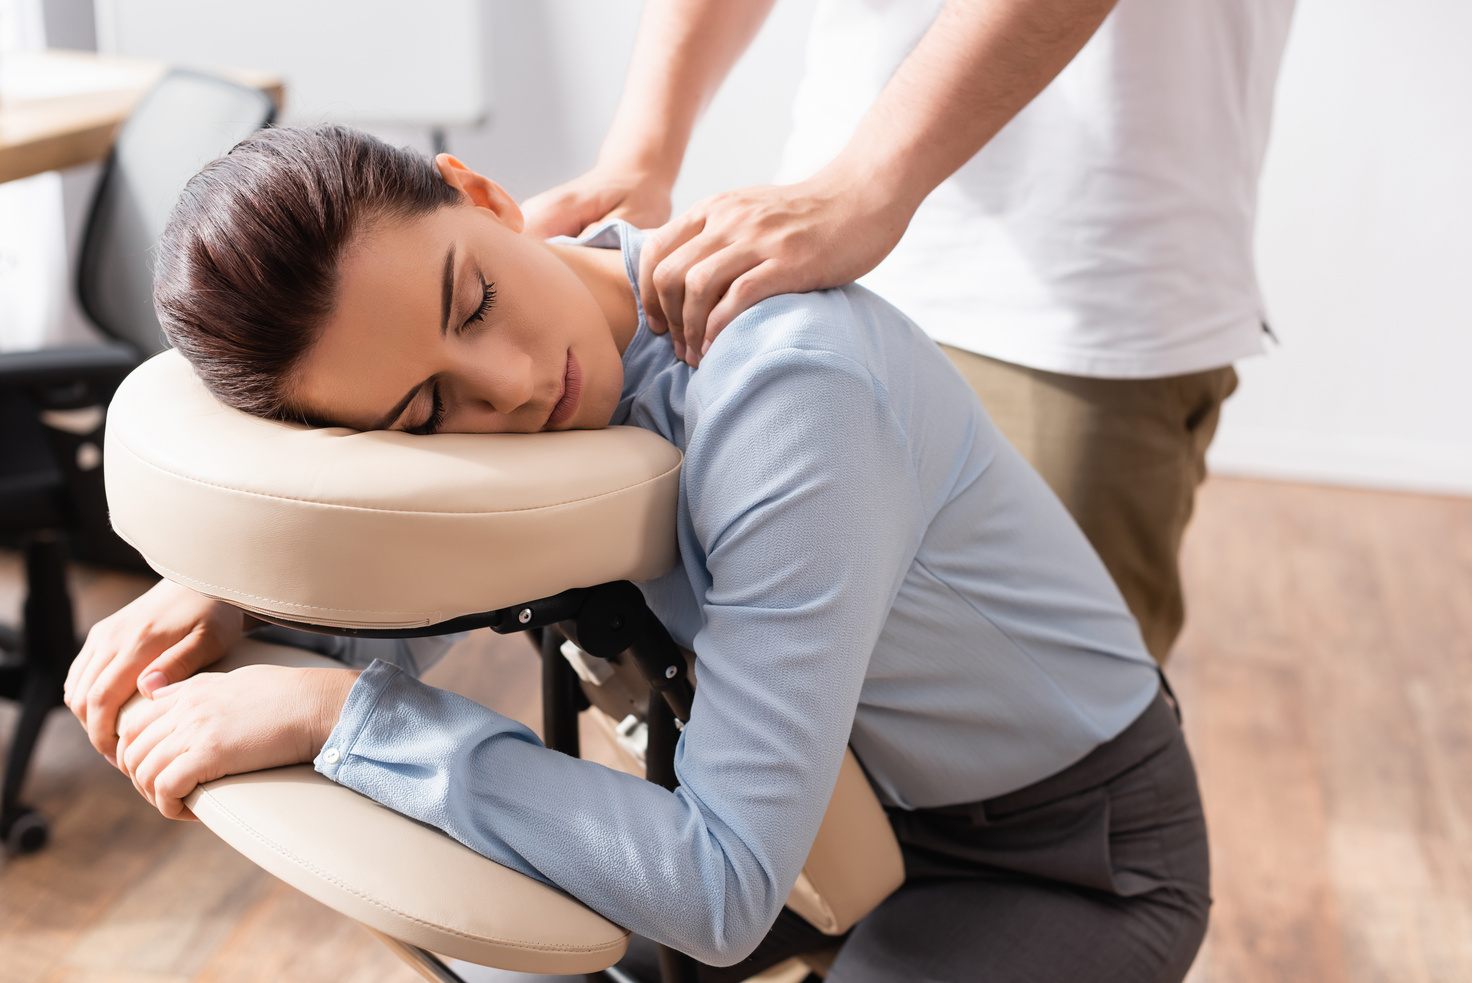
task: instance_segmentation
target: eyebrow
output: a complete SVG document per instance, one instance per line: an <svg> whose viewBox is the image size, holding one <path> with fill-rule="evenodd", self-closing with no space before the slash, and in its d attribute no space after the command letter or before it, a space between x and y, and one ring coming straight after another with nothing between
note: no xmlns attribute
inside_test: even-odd
<svg viewBox="0 0 1472 983"><path fill-rule="evenodd" d="M442 336L447 334L454 292L454 272L455 246L452 242L446 254L443 270L442 287L442 313L441 330ZM403 413L408 406L431 380L427 379L415 386L386 414L375 422L371 429L376 430L387 430Z"/></svg>
<svg viewBox="0 0 1472 983"><path fill-rule="evenodd" d="M442 336L447 334L451 311L454 289L454 271L455 247L452 242L447 252L444 265L442 288L442 319L441 330Z"/></svg>

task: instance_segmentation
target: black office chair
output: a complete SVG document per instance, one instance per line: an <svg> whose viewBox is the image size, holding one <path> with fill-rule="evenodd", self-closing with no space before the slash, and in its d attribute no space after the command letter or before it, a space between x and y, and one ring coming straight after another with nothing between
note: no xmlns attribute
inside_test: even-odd
<svg viewBox="0 0 1472 983"><path fill-rule="evenodd" d="M101 345L49 349L0 355L0 539L25 551L27 592L21 628L0 628L0 697L21 701L21 714L9 747L0 800L0 840L11 853L34 852L49 836L45 816L21 804L19 795L45 716L61 704L64 679L78 648L65 573L70 558L146 571L141 558L112 532L108 521L101 466L106 406L118 384L141 360L167 347L152 305L152 252L183 185L205 164L274 119L275 103L259 90L197 72L173 70L148 92L123 127L105 167L91 208L78 266L77 290L81 306L107 340Z"/></svg>

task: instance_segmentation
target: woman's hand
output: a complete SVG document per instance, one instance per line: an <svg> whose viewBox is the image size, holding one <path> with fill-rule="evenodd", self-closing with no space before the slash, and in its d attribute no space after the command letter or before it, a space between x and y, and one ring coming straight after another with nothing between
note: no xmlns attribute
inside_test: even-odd
<svg viewBox="0 0 1472 983"><path fill-rule="evenodd" d="M784 293L802 292L844 285L873 269L897 245L918 203L889 197L830 168L808 180L792 186L750 187L709 197L647 237L640 260L640 292L651 329L659 333L670 330L677 356L696 366L716 337L736 316L765 298Z"/></svg>
<svg viewBox="0 0 1472 983"><path fill-rule="evenodd" d="M65 702L86 728L90 742L115 765L116 720L119 709L136 691L150 697L164 687L184 679L218 659L241 638L245 616L240 609L164 580L127 606L95 625L71 666L64 687Z"/></svg>
<svg viewBox="0 0 1472 983"><path fill-rule="evenodd" d="M228 673L203 673L157 692L152 701L138 701L121 716L116 761L142 795L167 818L195 819L182 800L198 785L227 775L310 761L318 754L338 719L358 671L343 669L307 669L272 666L247 666Z"/></svg>
<svg viewBox="0 0 1472 983"><path fill-rule="evenodd" d="M580 177L528 199L522 205L526 232L542 239L560 235L577 236L591 226L607 219L620 218L639 228L652 228L667 221L671 212L671 184L655 175L632 170L596 167Z"/></svg>

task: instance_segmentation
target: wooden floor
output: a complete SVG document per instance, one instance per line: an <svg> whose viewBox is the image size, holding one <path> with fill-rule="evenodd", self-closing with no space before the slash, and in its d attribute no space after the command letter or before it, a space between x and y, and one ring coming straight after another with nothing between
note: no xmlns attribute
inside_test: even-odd
<svg viewBox="0 0 1472 983"><path fill-rule="evenodd" d="M1212 833L1216 905L1208 940L1189 979L1194 983L1472 982L1472 501L1213 478L1203 490L1184 556L1190 621L1170 667L1199 769ZM408 983L418 979L354 925L255 869L197 824L169 823L150 810L123 777L92 753L74 719L57 712L48 725L28 797L54 818L53 843L45 852L0 865L0 983L317 983L321 981ZM430 679L536 725L536 661L521 639L476 634L435 669ZM88 624L145 587L145 581L78 571L79 618ZM18 610L19 567L13 554L0 554L0 621ZM0 707L0 734L8 735L14 710Z"/></svg>

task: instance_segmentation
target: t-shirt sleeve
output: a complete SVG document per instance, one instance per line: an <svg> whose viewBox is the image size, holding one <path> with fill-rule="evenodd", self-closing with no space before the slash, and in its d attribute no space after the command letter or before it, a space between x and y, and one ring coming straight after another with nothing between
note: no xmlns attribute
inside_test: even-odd
<svg viewBox="0 0 1472 983"><path fill-rule="evenodd" d="M687 569L709 572L696 587L704 626L695 638L699 679L692 713L676 751L676 792L546 749L527 728L463 698L425 686L387 665L374 665L360 677L326 746L338 754L317 758L320 772L412 817L439 827L485 856L564 889L620 925L720 966L743 959L764 936L793 886L825 812L848 739L870 654L920 538L919 493L904 441L882 390L862 367L827 352L786 351L752 363L711 406L686 408L690 427L682 485L681 547Z"/></svg>

